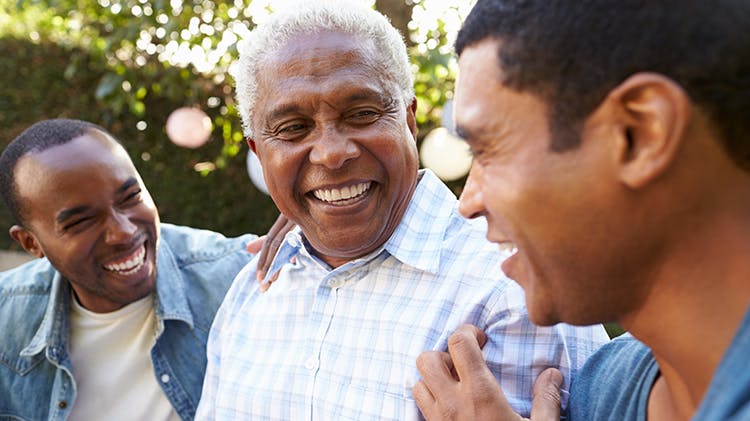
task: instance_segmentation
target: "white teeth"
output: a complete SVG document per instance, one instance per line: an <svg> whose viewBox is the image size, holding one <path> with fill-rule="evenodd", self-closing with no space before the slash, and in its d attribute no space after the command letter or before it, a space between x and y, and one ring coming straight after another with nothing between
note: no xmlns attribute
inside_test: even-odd
<svg viewBox="0 0 750 421"><path fill-rule="evenodd" d="M504 253L511 255L515 254L518 250L516 245L514 243L510 243L506 242L507 243L501 243L498 245L501 252Z"/></svg>
<svg viewBox="0 0 750 421"><path fill-rule="evenodd" d="M320 200L331 203L334 202L351 199L361 195L369 189L371 185L371 181L366 183L360 183L356 185L340 188L342 189L321 189L313 191L313 195Z"/></svg>
<svg viewBox="0 0 750 421"><path fill-rule="evenodd" d="M110 271L118 272L122 274L127 275L137 272L142 266L145 260L145 244L139 250L132 255L129 259L124 262L114 264L104 265L104 268Z"/></svg>

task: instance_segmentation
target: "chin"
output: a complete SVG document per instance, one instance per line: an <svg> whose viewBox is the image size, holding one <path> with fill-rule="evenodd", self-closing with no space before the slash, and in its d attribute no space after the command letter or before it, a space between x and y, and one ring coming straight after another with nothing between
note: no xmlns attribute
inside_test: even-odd
<svg viewBox="0 0 750 421"><path fill-rule="evenodd" d="M529 307L528 312L530 321L534 324L538 326L551 326L561 322L559 318L547 313L540 313L539 311L535 311L530 308Z"/></svg>

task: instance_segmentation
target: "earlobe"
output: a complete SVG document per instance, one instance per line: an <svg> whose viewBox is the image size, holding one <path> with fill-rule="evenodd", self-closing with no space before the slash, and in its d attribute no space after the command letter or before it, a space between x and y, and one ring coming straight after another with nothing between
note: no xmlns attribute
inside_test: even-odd
<svg viewBox="0 0 750 421"><path fill-rule="evenodd" d="M44 257L44 253L39 243L33 234L24 228L18 225L13 225L9 230L10 236L26 251L30 254L38 258Z"/></svg>
<svg viewBox="0 0 750 421"><path fill-rule="evenodd" d="M608 94L607 101L614 101L614 105L619 109L618 115L621 133L622 145L620 149L621 178L624 183L632 188L640 188L662 175L672 164L684 141L685 129L689 122L691 107L690 99L683 89L674 81L662 75L653 73L638 73L625 80Z"/></svg>

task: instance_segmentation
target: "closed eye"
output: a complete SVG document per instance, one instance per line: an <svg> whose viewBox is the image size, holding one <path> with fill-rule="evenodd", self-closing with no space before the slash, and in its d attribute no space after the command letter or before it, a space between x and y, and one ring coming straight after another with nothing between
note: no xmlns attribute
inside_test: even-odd
<svg viewBox="0 0 750 421"><path fill-rule="evenodd" d="M377 111L369 109L365 109L363 110L359 110L352 113L347 116L347 120L355 124L370 124L376 121L380 117L381 113Z"/></svg>
<svg viewBox="0 0 750 421"><path fill-rule="evenodd" d="M129 194L123 199L122 203L127 204L140 202L141 191L141 189L137 189Z"/></svg>
<svg viewBox="0 0 750 421"><path fill-rule="evenodd" d="M88 216L76 219L68 223L63 226L63 232L67 232L73 229L79 230L85 228L89 223L93 221L94 217Z"/></svg>
<svg viewBox="0 0 750 421"><path fill-rule="evenodd" d="M280 128L278 131L280 133L293 133L298 132L305 129L306 127L305 125L301 124L292 124Z"/></svg>

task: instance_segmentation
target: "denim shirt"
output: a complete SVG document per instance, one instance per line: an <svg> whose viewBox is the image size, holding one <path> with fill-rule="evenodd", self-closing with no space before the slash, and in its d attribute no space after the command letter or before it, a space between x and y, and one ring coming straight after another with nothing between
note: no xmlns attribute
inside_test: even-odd
<svg viewBox="0 0 750 421"><path fill-rule="evenodd" d="M244 250L246 243L255 237L250 235L229 239L217 233L162 223L157 259L157 284L154 302L156 324L154 333L156 340L151 352L156 379L181 419L193 419L201 393L206 364L205 350L209 329L218 308L235 275L249 262L252 256ZM25 264L15 269L0 273L0 376L0 420L66 420L76 399L76 386L69 354L70 286L50 264L46 257Z"/></svg>

